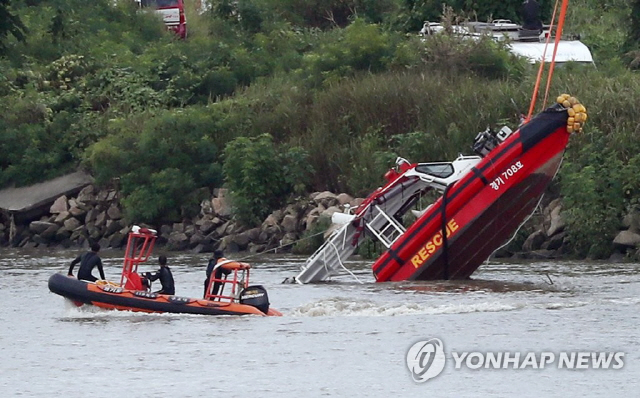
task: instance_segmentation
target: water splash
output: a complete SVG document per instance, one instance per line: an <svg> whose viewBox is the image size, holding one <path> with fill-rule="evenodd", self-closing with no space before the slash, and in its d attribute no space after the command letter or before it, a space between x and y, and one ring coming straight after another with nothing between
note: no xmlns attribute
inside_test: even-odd
<svg viewBox="0 0 640 398"><path fill-rule="evenodd" d="M465 304L448 304L435 306L413 303L404 304L392 303L379 303L368 300L356 300L340 297L336 297L306 304L297 308L292 311L292 316L310 317L329 316L393 316L408 315L431 314L456 314L480 312L496 312L516 310L525 306L520 304L509 304L498 302L485 302Z"/></svg>

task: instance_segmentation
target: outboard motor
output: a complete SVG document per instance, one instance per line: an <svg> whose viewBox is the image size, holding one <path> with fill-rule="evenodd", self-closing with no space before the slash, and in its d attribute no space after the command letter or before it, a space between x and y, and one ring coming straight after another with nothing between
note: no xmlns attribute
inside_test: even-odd
<svg viewBox="0 0 640 398"><path fill-rule="evenodd" d="M497 146L506 139L512 134L512 130L508 127L504 126L496 134L489 126L485 131L478 133L474 141L472 148L475 153L482 157L484 157Z"/></svg>
<svg viewBox="0 0 640 398"><path fill-rule="evenodd" d="M256 308L266 314L267 314L270 305L266 289L260 285L256 285L254 286L250 286L243 290L240 295L239 300L240 303L252 306Z"/></svg>
<svg viewBox="0 0 640 398"><path fill-rule="evenodd" d="M488 127L485 131L481 132L475 137L474 142L472 147L474 152L480 156L484 157L499 144L499 140L496 137L494 132Z"/></svg>

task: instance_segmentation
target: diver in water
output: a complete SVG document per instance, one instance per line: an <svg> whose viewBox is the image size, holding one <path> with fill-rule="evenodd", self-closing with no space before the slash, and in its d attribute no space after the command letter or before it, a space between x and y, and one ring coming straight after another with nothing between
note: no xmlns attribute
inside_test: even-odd
<svg viewBox="0 0 640 398"><path fill-rule="evenodd" d="M145 273L145 277L150 281L154 281L159 279L162 286L160 290L156 291L157 294L174 295L175 291L174 281L171 270L167 265L167 260L166 256L162 255L157 259L160 265L160 269L155 273L151 273L149 272Z"/></svg>
<svg viewBox="0 0 640 398"><path fill-rule="evenodd" d="M73 276L73 271L74 267L77 263L81 263L78 272L78 279L93 282L99 279L92 275L93 268L97 267L101 278L103 281L105 278L102 263L98 253L100 249L100 245L96 243L91 245L91 251L85 253L79 256L71 262L70 267L68 272L68 276Z"/></svg>

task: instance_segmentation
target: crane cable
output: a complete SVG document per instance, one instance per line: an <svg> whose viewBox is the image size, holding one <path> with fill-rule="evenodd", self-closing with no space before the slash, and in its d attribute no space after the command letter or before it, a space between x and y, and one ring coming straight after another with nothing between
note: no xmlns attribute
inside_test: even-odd
<svg viewBox="0 0 640 398"><path fill-rule="evenodd" d="M555 18L557 13L559 0L556 0L549 30L549 33L546 38L545 45L533 92L528 114L525 120L525 123L531 119L535 106L545 64L547 50L554 27ZM570 0L563 0L562 4L557 28L555 36L554 47L545 89L545 94L543 102L543 110L547 101L552 77L555 66L555 62L557 51L561 37L569 1Z"/></svg>

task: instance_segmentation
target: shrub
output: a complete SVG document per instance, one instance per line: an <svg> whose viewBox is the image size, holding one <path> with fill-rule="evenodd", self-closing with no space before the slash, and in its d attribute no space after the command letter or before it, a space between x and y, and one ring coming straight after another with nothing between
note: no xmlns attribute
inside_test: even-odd
<svg viewBox="0 0 640 398"><path fill-rule="evenodd" d="M271 136L266 133L254 138L239 137L229 143L224 150L225 156L223 167L226 184L230 189L233 200L234 212L237 219L246 224L251 225L259 223L273 210L282 205L289 195L306 191L309 175L313 173L307 161L308 155L301 147L277 148Z"/></svg>
<svg viewBox="0 0 640 398"><path fill-rule="evenodd" d="M591 258L607 258L611 253L613 248L611 242L618 230L619 223L625 209L622 192L624 183L620 178L620 172L623 168L621 164L611 152L601 142L604 138L601 133L596 131L591 134L595 141L591 143L586 143L582 140L583 145L577 153L569 154L563 166L561 177L561 190L564 200L564 211L567 222L569 235L576 254L582 257L587 256Z"/></svg>
<svg viewBox="0 0 640 398"><path fill-rule="evenodd" d="M224 161L223 168L226 184L230 189L236 218L246 224L253 225L259 223L269 214L271 210L280 204L286 191L284 180L277 150L270 135L264 134L254 138L239 137L229 143L224 150Z"/></svg>
<svg viewBox="0 0 640 398"><path fill-rule="evenodd" d="M323 244L324 240L323 236L326 231L331 225L331 219L328 217L320 217L312 227L303 233L300 239L296 241L292 248L292 254L304 254L308 255L312 254Z"/></svg>

